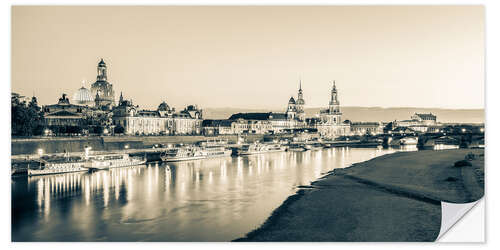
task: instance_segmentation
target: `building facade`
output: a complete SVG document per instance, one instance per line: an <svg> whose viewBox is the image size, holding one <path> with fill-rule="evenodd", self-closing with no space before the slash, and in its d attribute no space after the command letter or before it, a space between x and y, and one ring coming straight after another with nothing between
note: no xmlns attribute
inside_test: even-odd
<svg viewBox="0 0 500 250"><path fill-rule="evenodd" d="M167 103L163 102L158 106L157 110L138 110L138 106L134 106L131 101L124 100L122 94L120 97L119 105L113 109L113 125L122 127L125 134L134 135L196 135L202 133L202 111L193 105L188 106L182 111L178 113L175 113L175 109L169 107Z"/></svg>
<svg viewBox="0 0 500 250"><path fill-rule="evenodd" d="M86 106L71 104L66 94L62 94L62 97L59 99L57 104L47 105L43 106L42 109L44 116L44 122L45 126L50 127L81 127L85 126L84 119L89 108Z"/></svg>
<svg viewBox="0 0 500 250"><path fill-rule="evenodd" d="M351 122L350 125L350 134L353 135L364 135L368 134L371 135L375 135L382 134L383 132L384 127L382 123L380 122Z"/></svg>
<svg viewBox="0 0 500 250"><path fill-rule="evenodd" d="M51 131L55 133L99 133L107 128L112 130L112 124L111 113L108 111L104 111L88 105L71 104L66 94L63 93L57 104L47 105L43 106L42 109L44 120L44 126Z"/></svg>
<svg viewBox="0 0 500 250"><path fill-rule="evenodd" d="M414 131L424 133L428 132L428 131L430 127L434 127L438 125L437 121L437 117L431 113L428 114L424 113L416 113L410 117L412 118L408 120L404 120L394 121L394 126L399 127L409 128Z"/></svg>

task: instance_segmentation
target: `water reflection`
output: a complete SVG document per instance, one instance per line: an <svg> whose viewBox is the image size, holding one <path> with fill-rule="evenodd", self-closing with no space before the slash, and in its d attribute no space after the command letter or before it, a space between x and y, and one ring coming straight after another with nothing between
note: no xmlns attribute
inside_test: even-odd
<svg viewBox="0 0 500 250"><path fill-rule="evenodd" d="M298 185L307 185L334 168L340 168L381 155L393 152L395 150L370 149L332 148L317 151L295 152L282 152L240 157L231 157L163 164L154 163L149 165L114 169L92 173L76 173L13 179L13 220L12 225L13 239L23 241L228 241L241 236L260 225L288 196L294 193Z"/></svg>

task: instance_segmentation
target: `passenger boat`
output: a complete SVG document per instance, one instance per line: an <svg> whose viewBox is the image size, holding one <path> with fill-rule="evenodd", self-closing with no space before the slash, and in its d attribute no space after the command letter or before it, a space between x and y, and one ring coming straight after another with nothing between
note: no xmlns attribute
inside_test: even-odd
<svg viewBox="0 0 500 250"><path fill-rule="evenodd" d="M108 154L92 155L84 157L70 157L41 160L45 164L39 169L28 169L28 176L55 174L78 172L82 172L96 170L130 166L139 165L145 163L145 159L134 158L125 153L120 153L116 154Z"/></svg>
<svg viewBox="0 0 500 250"><path fill-rule="evenodd" d="M82 157L82 159L73 159L72 161L62 162L45 162L45 165L41 165L39 169L28 169L27 172L28 176L43 175L56 174L88 171L89 162L85 161Z"/></svg>
<svg viewBox="0 0 500 250"><path fill-rule="evenodd" d="M220 157L230 156L232 152L233 151L229 148L223 147L225 146L209 145L211 146L206 146L201 148L202 154L205 158L209 158Z"/></svg>
<svg viewBox="0 0 500 250"><path fill-rule="evenodd" d="M177 147L169 149L167 149L165 153L160 156L162 160L163 161L168 162L183 161L192 160L196 160L205 158L205 157L202 152L200 147L190 146L183 146L181 147Z"/></svg>
<svg viewBox="0 0 500 250"><path fill-rule="evenodd" d="M287 151L294 152L302 152L307 150L304 146L303 144L299 143L292 143L290 144L289 145Z"/></svg>
<svg viewBox="0 0 500 250"><path fill-rule="evenodd" d="M286 148L281 145L282 144L272 143L261 143L255 142L257 143L248 144L244 145L240 148L238 150L238 155L248 155L265 153L276 152L280 152L285 151Z"/></svg>
<svg viewBox="0 0 500 250"><path fill-rule="evenodd" d="M323 144L322 144L318 142L313 142L315 143L307 143L304 145L305 149L310 150L319 150L323 148Z"/></svg>
<svg viewBox="0 0 500 250"><path fill-rule="evenodd" d="M400 139L400 145L417 145L418 143L418 138L412 137L405 137Z"/></svg>
<svg viewBox="0 0 500 250"><path fill-rule="evenodd" d="M163 161L168 162L195 160L209 158L231 156L232 150L224 146L224 144L219 142L215 143L203 143L198 143L198 145L178 147L172 148L167 150L164 154L160 156Z"/></svg>
<svg viewBox="0 0 500 250"><path fill-rule="evenodd" d="M146 163L146 159L137 158L128 156L130 155L125 153L121 153L119 154L110 154L94 155L87 157L91 164L88 168L90 171L95 170L101 170L121 167L125 167L139 165Z"/></svg>

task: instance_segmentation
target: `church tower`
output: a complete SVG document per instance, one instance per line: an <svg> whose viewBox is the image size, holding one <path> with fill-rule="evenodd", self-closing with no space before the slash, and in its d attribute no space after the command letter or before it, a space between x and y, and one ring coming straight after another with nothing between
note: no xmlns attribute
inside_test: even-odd
<svg viewBox="0 0 500 250"><path fill-rule="evenodd" d="M299 84L298 97L296 103L297 114L297 118L302 121L306 120L305 119L305 113L304 108L305 102L303 96L303 91L301 87L301 81L300 79Z"/></svg>
<svg viewBox="0 0 500 250"><path fill-rule="evenodd" d="M332 122L336 124L340 124L341 120L341 116L342 114L340 111L340 104L338 98L338 92L337 92L335 80L334 79L331 93L331 98L329 102L329 111L330 115L332 115L333 120Z"/></svg>

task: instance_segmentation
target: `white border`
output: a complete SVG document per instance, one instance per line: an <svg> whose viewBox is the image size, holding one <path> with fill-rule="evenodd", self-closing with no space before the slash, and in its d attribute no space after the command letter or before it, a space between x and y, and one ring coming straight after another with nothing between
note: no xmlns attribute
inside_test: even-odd
<svg viewBox="0 0 500 250"><path fill-rule="evenodd" d="M19 1L8 0L2 1L0 16L2 22L1 26L3 38L0 42L3 51L0 70L3 80L1 85L2 91L1 100L5 107L0 110L0 116L6 120L0 124L3 132L1 149L4 169L3 171L4 183L1 190L3 225L1 237L5 246L19 248L64 249L69 247L73 249L104 248L110 248L130 249L142 247L161 249L168 247L179 247L213 249L230 248L238 247L252 249L256 247L274 249L278 247L285 247L289 249L297 249L306 248L322 249L347 246L362 249L398 249L403 246L412 249L420 249L424 247L453 247L453 249L468 249L479 246L499 249L497 224L499 211L496 192L485 200L489 211L486 234L487 245L468 244L410 243L332 243L328 244L310 243L285 243L263 244L254 243L242 244L216 243L75 243L71 244L67 243L10 243L10 166L10 128L9 119L10 77L10 24L11 20L10 11L11 5L427 5L486 5L486 44L487 48L486 65L486 130L487 135L486 166L486 193L490 190L498 190L499 181L495 180L498 175L498 164L494 164L495 152L499 149L497 140L499 139L499 119L496 113L500 98L496 96L500 93L498 85L500 84L499 74L500 68L499 54L500 36L500 1L488 0L400 0L370 1L348 0L340 1L314 0L310 1L296 0L281 1L271 0L212 1L208 0L160 1L150 1L110 0L98 1L94 0L84 1L56 1L52 0L44 1L29 0ZM477 229L467 228L471 231Z"/></svg>

